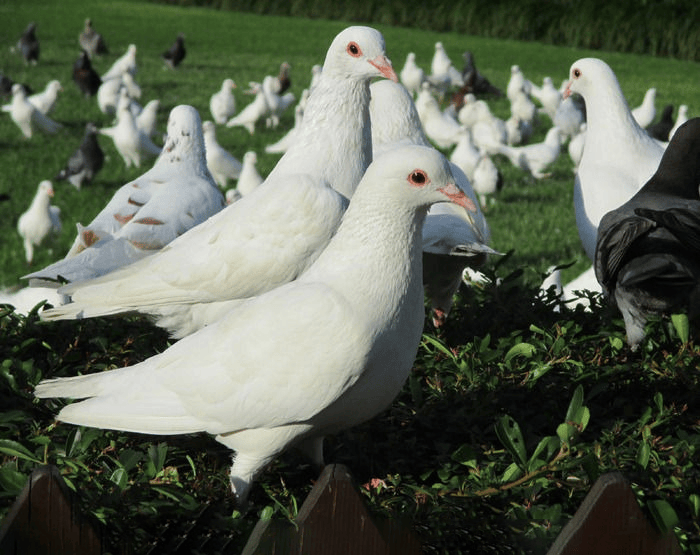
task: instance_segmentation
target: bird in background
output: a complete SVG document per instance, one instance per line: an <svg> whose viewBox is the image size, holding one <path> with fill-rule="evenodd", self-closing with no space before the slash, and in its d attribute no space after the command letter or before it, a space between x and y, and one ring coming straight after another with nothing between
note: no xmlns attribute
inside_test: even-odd
<svg viewBox="0 0 700 555"><path fill-rule="evenodd" d="M94 30L91 18L86 18L84 27L79 36L79 45L82 50L86 52L91 59L100 56L104 55L109 53L106 43L102 35Z"/></svg>
<svg viewBox="0 0 700 555"><path fill-rule="evenodd" d="M435 202L451 202L470 210L475 206L455 185L446 159L436 149L413 145L387 152L369 165L337 232L316 261L298 279L240 303L216 322L178 342L161 353L134 366L89 375L40 381L33 393L39 398L65 397L84 400L63 406L56 419L71 424L161 435L206 432L235 453L230 472L230 485L240 507L244 505L255 479L276 456L296 445L318 466L324 466L323 437L369 420L389 405L402 388L412 368L423 332L424 312L421 264L421 229L428 207Z"/></svg>
<svg viewBox="0 0 700 555"><path fill-rule="evenodd" d="M2 112L8 112L12 120L21 131L25 138L29 139L38 131L48 134L56 134L63 126L44 114L28 100L24 86L16 82L12 88L12 102L2 107Z"/></svg>
<svg viewBox="0 0 700 555"><path fill-rule="evenodd" d="M78 88L86 97L91 96L95 96L98 92L102 84L102 79L92 66L89 56L86 51L82 51L78 58L74 63L72 73L72 78Z"/></svg>
<svg viewBox="0 0 700 555"><path fill-rule="evenodd" d="M179 33L174 42L167 51L164 52L161 56L168 68L173 69L178 67L186 57L186 49L184 44L185 34L183 33Z"/></svg>
<svg viewBox="0 0 700 555"><path fill-rule="evenodd" d="M18 41L16 46L26 65L35 65L39 62L40 48L40 43L36 35L36 30L37 24L31 21L25 29Z"/></svg>
<svg viewBox="0 0 700 555"><path fill-rule="evenodd" d="M51 199L54 195L52 183L44 179L39 185L36 193L27 211L21 214L18 221L17 229L23 241L27 264L32 265L35 247L39 246L46 237L52 232L57 233L61 231L60 209L50 204Z"/></svg>
<svg viewBox="0 0 700 555"><path fill-rule="evenodd" d="M55 181L67 180L79 190L84 183L90 183L98 172L102 169L104 162L104 153L99 144L97 137L99 131L93 122L88 122L85 128L85 132L81 143L77 150L72 153L68 160L66 165L55 177Z"/></svg>

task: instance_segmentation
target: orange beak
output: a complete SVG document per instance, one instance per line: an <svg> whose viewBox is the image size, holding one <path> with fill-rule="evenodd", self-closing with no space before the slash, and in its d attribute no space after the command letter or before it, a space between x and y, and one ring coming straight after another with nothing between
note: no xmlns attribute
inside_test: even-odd
<svg viewBox="0 0 700 555"><path fill-rule="evenodd" d="M570 87L572 83L572 81L569 81L569 83L567 83L567 85L563 94L562 95L562 99L564 100L568 98L572 93L570 89Z"/></svg>
<svg viewBox="0 0 700 555"><path fill-rule="evenodd" d="M446 187L439 189L450 201L462 207L471 212L476 212L477 208L471 199L460 189L454 184L449 183Z"/></svg>
<svg viewBox="0 0 700 555"><path fill-rule="evenodd" d="M380 55L369 61L369 63L379 70L380 73L385 77L395 82L398 82L398 77L394 70L390 61L386 56Z"/></svg>

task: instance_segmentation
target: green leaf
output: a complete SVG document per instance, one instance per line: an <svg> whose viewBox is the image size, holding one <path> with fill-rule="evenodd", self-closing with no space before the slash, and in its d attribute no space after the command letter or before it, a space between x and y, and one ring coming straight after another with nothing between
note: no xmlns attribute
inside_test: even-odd
<svg viewBox="0 0 700 555"><path fill-rule="evenodd" d="M128 484L128 473L124 468L120 467L116 469L111 475L109 479L118 486L120 490L124 490Z"/></svg>
<svg viewBox="0 0 700 555"><path fill-rule="evenodd" d="M511 454L517 464L524 469L527 463L526 450L521 430L517 422L511 416L505 415L497 419L496 428L496 432L499 439L504 446Z"/></svg>
<svg viewBox="0 0 700 555"><path fill-rule="evenodd" d="M540 441L535 449L528 462L528 470L532 471L542 465L537 463L541 461L540 456L544 453L543 459L548 462L559 447L559 441L557 437L553 436L547 436Z"/></svg>
<svg viewBox="0 0 700 555"><path fill-rule="evenodd" d="M529 343L525 342L521 342L511 347L504 357L504 361L507 363L512 359L517 356L523 356L527 358L531 358L536 351L536 347Z"/></svg>
<svg viewBox="0 0 700 555"><path fill-rule="evenodd" d="M642 442L639 447L637 451L636 460L637 464L641 466L644 470L647 468L650 456L651 449L649 444L646 442Z"/></svg>
<svg viewBox="0 0 700 555"><path fill-rule="evenodd" d="M501 478L501 483L507 483L516 480L522 476L523 472L520 466L515 463L511 463L508 467L504 473Z"/></svg>
<svg viewBox="0 0 700 555"><path fill-rule="evenodd" d="M274 514L274 507L268 505L261 510L260 515L260 520L270 520Z"/></svg>
<svg viewBox="0 0 700 555"><path fill-rule="evenodd" d="M0 489L5 492L10 494L13 496L17 496L23 489L27 481L28 476L14 469L11 464L0 467Z"/></svg>
<svg viewBox="0 0 700 555"><path fill-rule="evenodd" d="M670 532L678 524L679 520L675 511L667 501L663 500L653 500L648 502L647 503L647 507L659 531L663 534Z"/></svg>
<svg viewBox="0 0 700 555"><path fill-rule="evenodd" d="M579 423L578 419L580 415L581 411L583 407L583 387L580 385L578 385L575 390L569 405L566 415L565 421Z"/></svg>
<svg viewBox="0 0 700 555"><path fill-rule="evenodd" d="M700 519L700 495L696 494L690 494L688 500L691 508L692 514L695 519Z"/></svg>
<svg viewBox="0 0 700 555"><path fill-rule="evenodd" d="M687 343L689 339L689 320L687 314L673 314L671 317L671 321L675 329L678 336L682 343Z"/></svg>
<svg viewBox="0 0 700 555"><path fill-rule="evenodd" d="M476 454L471 445L463 444L451 455L452 460L466 466L470 467L475 468L477 464L476 459L477 459Z"/></svg>
<svg viewBox="0 0 700 555"><path fill-rule="evenodd" d="M13 440L4 439L0 441L0 452L12 457L16 457L33 462L38 464L42 464L42 461L40 460L23 445Z"/></svg>

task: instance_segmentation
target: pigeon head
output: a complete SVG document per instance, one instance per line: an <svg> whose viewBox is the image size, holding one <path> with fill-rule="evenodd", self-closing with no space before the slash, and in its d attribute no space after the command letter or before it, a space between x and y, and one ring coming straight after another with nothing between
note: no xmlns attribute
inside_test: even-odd
<svg viewBox="0 0 700 555"><path fill-rule="evenodd" d="M161 156L158 161L164 160L170 163L185 161L190 162L189 166L197 167L206 171L205 150L201 119L197 110L191 106L185 105L179 105L171 110L167 124L167 135ZM199 160L200 164L190 164L194 160Z"/></svg>
<svg viewBox="0 0 700 555"><path fill-rule="evenodd" d="M427 208L436 202L451 202L475 213L476 207L470 198L457 186L448 161L439 151L431 147L412 145L408 145L393 149L379 156L369 166L355 194L360 194L361 188L369 186L376 189L378 183L383 195L391 199L402 199L400 204L414 208Z"/></svg>
<svg viewBox="0 0 700 555"><path fill-rule="evenodd" d="M381 33L373 28L361 26L353 26L345 29L336 36L329 48L323 67L323 75L327 74L333 78L353 78L362 80L374 77L384 77L398 82L398 78L385 52L385 42Z"/></svg>
<svg viewBox="0 0 700 555"><path fill-rule="evenodd" d="M597 82L601 80L617 82L617 79L612 70L604 61L596 58L582 58L572 64L569 74L570 80L566 87L563 97L565 99L569 97L573 92L578 93L585 97L587 92L591 91L591 87Z"/></svg>
<svg viewBox="0 0 700 555"><path fill-rule="evenodd" d="M41 192L49 197L53 197L54 196L54 192L53 187L51 181L47 180L43 180L45 181L41 181L39 185L39 189Z"/></svg>

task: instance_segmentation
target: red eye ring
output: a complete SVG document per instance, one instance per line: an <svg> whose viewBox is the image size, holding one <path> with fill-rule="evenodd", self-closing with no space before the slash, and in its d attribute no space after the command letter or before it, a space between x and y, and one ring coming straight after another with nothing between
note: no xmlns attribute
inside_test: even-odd
<svg viewBox="0 0 700 555"><path fill-rule="evenodd" d="M351 42L347 45L346 50L350 55L354 57L358 57L362 54L362 50L361 49L357 43L353 41L354 42Z"/></svg>
<svg viewBox="0 0 700 555"><path fill-rule="evenodd" d="M417 169L412 171L409 175L407 179L410 185L416 187L423 187L429 180L427 175L424 170Z"/></svg>
<svg viewBox="0 0 700 555"><path fill-rule="evenodd" d="M575 78L579 78L581 75L581 71L577 68L575 68L572 72L573 77Z"/></svg>

